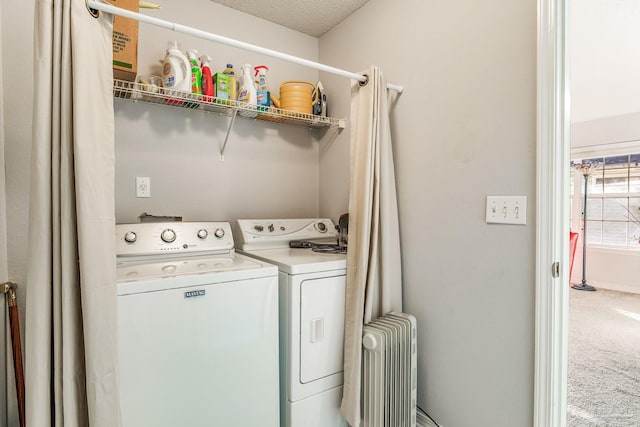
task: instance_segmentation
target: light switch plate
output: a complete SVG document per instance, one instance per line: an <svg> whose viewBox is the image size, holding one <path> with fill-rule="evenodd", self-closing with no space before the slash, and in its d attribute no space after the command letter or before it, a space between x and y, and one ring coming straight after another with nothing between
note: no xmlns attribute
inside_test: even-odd
<svg viewBox="0 0 640 427"><path fill-rule="evenodd" d="M486 209L486 223L511 224L526 225L527 196L487 196Z"/></svg>

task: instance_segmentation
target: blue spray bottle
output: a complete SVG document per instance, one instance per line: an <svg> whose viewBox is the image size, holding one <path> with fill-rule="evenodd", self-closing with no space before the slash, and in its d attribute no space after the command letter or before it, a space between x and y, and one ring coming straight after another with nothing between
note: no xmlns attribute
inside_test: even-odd
<svg viewBox="0 0 640 427"><path fill-rule="evenodd" d="M257 87L256 97L258 109L263 111L267 109L271 105L270 94L268 86L266 79L266 72L270 69L264 65L260 65L255 67L254 66L256 81L256 89Z"/></svg>

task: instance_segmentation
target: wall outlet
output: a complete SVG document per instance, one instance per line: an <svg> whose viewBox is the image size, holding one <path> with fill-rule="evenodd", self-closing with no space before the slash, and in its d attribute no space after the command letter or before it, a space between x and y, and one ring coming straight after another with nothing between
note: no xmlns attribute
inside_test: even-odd
<svg viewBox="0 0 640 427"><path fill-rule="evenodd" d="M511 224L526 225L527 196L487 196L486 211L486 223Z"/></svg>
<svg viewBox="0 0 640 427"><path fill-rule="evenodd" d="M150 177L136 177L136 198L151 198L150 185Z"/></svg>

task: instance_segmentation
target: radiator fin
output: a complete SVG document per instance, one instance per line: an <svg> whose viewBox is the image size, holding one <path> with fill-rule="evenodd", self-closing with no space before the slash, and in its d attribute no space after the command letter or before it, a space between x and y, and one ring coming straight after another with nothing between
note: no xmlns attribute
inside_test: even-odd
<svg viewBox="0 0 640 427"><path fill-rule="evenodd" d="M363 358L362 393L363 427L416 427L417 371L417 347L416 318L410 315L392 312L378 318L363 327Z"/></svg>

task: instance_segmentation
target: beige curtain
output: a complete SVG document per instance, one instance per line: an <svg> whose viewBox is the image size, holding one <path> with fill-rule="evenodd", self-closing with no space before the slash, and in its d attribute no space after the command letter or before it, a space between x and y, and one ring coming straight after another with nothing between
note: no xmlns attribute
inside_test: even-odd
<svg viewBox="0 0 640 427"><path fill-rule="evenodd" d="M345 323L344 380L342 413L352 427L360 426L361 410L361 366L362 326L383 314L393 311L402 312L401 262L397 205L386 83L381 71L376 67L371 67L366 73L369 82L363 86L355 81L352 86L351 121L349 227L349 245L347 259L347 281Z"/></svg>
<svg viewBox="0 0 640 427"><path fill-rule="evenodd" d="M116 427L121 425L118 392L116 299L115 288L114 142L114 121L112 91L112 24L111 17L103 14L97 19L90 15L83 0L37 0L35 28L35 83L27 281L25 362L26 384L26 414L28 427L53 426L93 426Z"/></svg>

